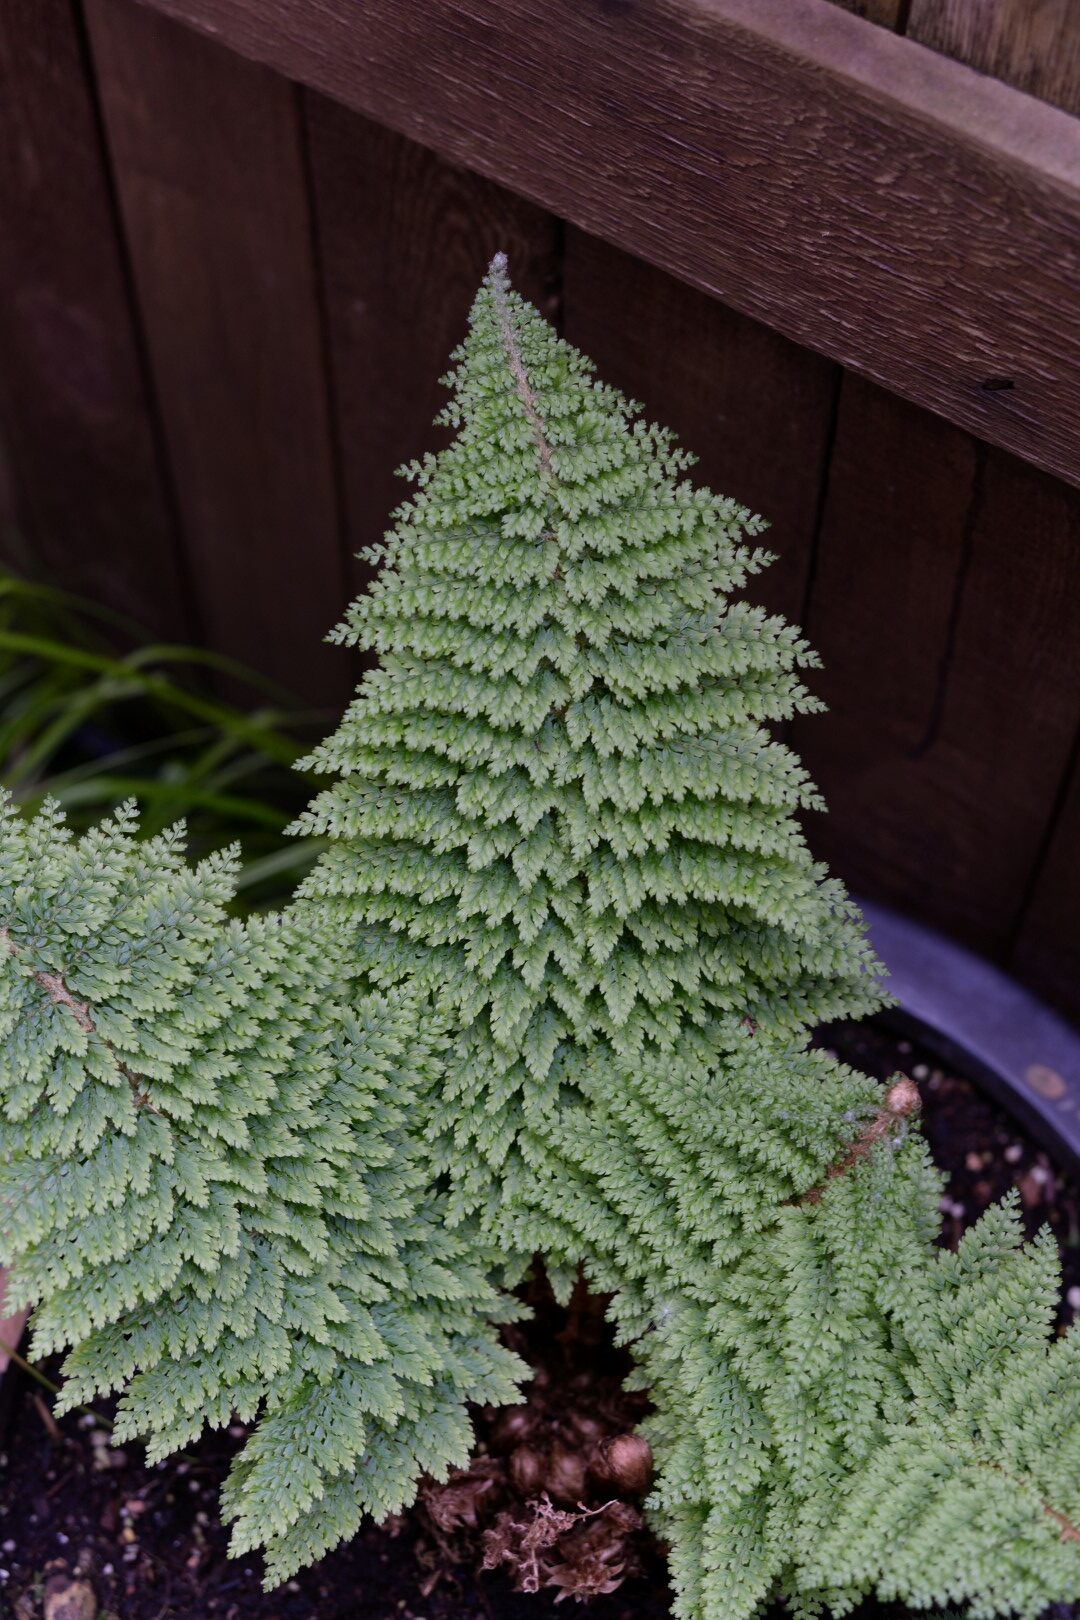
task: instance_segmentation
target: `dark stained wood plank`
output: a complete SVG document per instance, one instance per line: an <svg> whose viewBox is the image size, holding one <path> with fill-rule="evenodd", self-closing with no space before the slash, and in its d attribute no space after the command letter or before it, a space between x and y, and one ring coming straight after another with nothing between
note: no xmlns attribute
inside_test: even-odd
<svg viewBox="0 0 1080 1620"><path fill-rule="evenodd" d="M1080 9L1070 0L912 0L907 31L926 44L1075 114L1080 113ZM1080 758L1074 747L1071 768L1061 782L1059 795L1046 799L1043 840L1028 878L1028 890L1014 928L1010 965L1042 993L1073 1014L1080 1015L1080 943L1076 925L1080 905ZM1080 548L1080 503L1070 502L1071 546ZM1049 649L1067 661L1070 648Z"/></svg>
<svg viewBox="0 0 1080 1620"><path fill-rule="evenodd" d="M114 210L89 80L70 0L6 0L0 8L0 407L10 494L5 503L22 534L8 531L3 548L8 562L30 562L39 575L133 617L158 636L183 637L193 632L161 470Z"/></svg>
<svg viewBox="0 0 1080 1620"><path fill-rule="evenodd" d="M0 436L0 559L6 559L19 545L17 530L19 516L9 448ZM0 425L3 418L3 405L0 399Z"/></svg>
<svg viewBox="0 0 1080 1620"><path fill-rule="evenodd" d="M201 37L125 0L87 0L87 15L104 113L191 563L209 644L280 681L311 702L337 702L349 689L348 659L320 643L346 598L346 569L336 496L323 350L300 125L293 86Z"/></svg>
<svg viewBox="0 0 1080 1620"><path fill-rule="evenodd" d="M1045 855L1038 868L1030 897L1023 911L1011 957L1011 967L1042 995L1080 1019L1080 930L1076 921L1080 915L1080 748L1074 750L1059 813L1054 819ZM1080 516L1074 526L1073 544L1080 546Z"/></svg>
<svg viewBox="0 0 1080 1620"><path fill-rule="evenodd" d="M894 29L898 28L903 18L903 0L832 0L833 3L871 22Z"/></svg>
<svg viewBox="0 0 1080 1620"><path fill-rule="evenodd" d="M563 291L565 335L595 360L601 376L643 403L650 417L674 429L682 444L700 458L694 476L766 517L771 526L763 541L778 559L752 586L754 599L798 622L802 618L825 460L839 375L838 367L650 266L572 227L566 235Z"/></svg>
<svg viewBox="0 0 1080 1620"><path fill-rule="evenodd" d="M1080 115L1080 9L1075 0L912 0L907 26L908 36L1072 113Z"/></svg>
<svg viewBox="0 0 1080 1620"><path fill-rule="evenodd" d="M495 251L507 252L518 289L553 317L557 316L559 223L550 215L476 175L447 164L423 148L316 94L305 97L310 160L332 359L340 448L352 551L376 541L386 529L388 515L408 495L408 486L395 476L396 467L444 444L449 436L431 425L448 396L437 380L447 369L448 356L464 335L467 315L481 279Z"/></svg>
<svg viewBox="0 0 1080 1620"><path fill-rule="evenodd" d="M811 682L831 706L829 716L804 718L795 729L796 743L830 803L830 815L813 819L812 842L856 888L925 918L999 959L1007 949L1070 752L1080 706L1080 548L1076 537L1077 494L1064 485L854 378L845 378L808 626L826 669Z"/></svg>
<svg viewBox="0 0 1080 1620"><path fill-rule="evenodd" d="M600 0L548 0L541 28L530 0L319 0L145 0L485 175L812 347L1067 478L1080 482L1080 125L1057 110L820 0L651 0L647 6ZM989 390L984 383L1002 377L1013 387Z"/></svg>

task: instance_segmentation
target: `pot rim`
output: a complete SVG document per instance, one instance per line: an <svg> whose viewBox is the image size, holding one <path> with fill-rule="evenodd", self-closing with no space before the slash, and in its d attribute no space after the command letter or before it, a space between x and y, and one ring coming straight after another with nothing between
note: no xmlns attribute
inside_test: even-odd
<svg viewBox="0 0 1080 1620"><path fill-rule="evenodd" d="M886 986L899 1003L878 1015L896 1030L910 1035L948 1066L956 1068L986 1090L1048 1150L1061 1167L1080 1174L1080 1033L1000 968L913 919L871 902L859 901L872 945L888 970Z"/></svg>

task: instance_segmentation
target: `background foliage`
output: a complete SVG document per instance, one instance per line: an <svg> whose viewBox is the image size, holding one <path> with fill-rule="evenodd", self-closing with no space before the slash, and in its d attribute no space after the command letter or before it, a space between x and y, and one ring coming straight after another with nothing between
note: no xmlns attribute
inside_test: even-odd
<svg viewBox="0 0 1080 1620"><path fill-rule="evenodd" d="M293 769L307 742L324 728L325 714L303 709L294 696L234 662L195 647L153 643L137 625L83 599L0 570L0 781L30 813L50 797L60 803L73 830L83 831L122 800L134 795L140 804L142 837L155 836L180 818L187 822L191 852L196 858L236 841L243 852L236 904L240 910L283 903L320 848L318 840L283 840L282 831L310 796L313 776Z"/></svg>

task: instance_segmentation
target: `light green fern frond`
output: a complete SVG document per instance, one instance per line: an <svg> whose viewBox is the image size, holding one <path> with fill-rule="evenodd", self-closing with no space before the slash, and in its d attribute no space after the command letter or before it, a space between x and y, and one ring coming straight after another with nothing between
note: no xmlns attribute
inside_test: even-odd
<svg viewBox="0 0 1080 1620"><path fill-rule="evenodd" d="M351 1528L365 1511L388 1512L411 1497L419 1474L465 1461L470 1441L466 1403L514 1401L521 1368L491 1332L514 1309L492 1280L499 1258L467 1225L448 1232L423 1141L412 1125L435 1079L430 1044L417 1034L417 1003L407 990L367 991L328 928L313 913L228 922L233 860L227 856L187 869L178 832L140 845L129 808L76 844L51 810L27 824L4 806L0 890L0 1029L11 1077L3 1098L0 1259L13 1266L11 1297L34 1305L34 1351L69 1349L60 1411L103 1393L120 1392L116 1437L145 1436L156 1460L236 1415L260 1425L226 1492L237 1551L267 1544L270 1575L280 1578L345 1534L323 1500L351 1480Z"/></svg>

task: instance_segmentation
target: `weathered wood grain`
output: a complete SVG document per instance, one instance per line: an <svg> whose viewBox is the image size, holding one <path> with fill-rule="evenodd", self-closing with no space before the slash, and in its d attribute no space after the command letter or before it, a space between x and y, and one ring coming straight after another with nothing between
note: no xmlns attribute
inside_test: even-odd
<svg viewBox="0 0 1080 1620"><path fill-rule="evenodd" d="M1080 480L1080 125L1058 111L820 0L653 0L647 5L599 0L550 0L540 29L532 0L324 0L314 9L304 0L146 0L151 4L440 151L854 369L1072 480Z"/></svg>
<svg viewBox="0 0 1080 1620"><path fill-rule="evenodd" d="M683 445L700 457L693 476L767 517L771 527L763 542L778 558L752 585L754 599L798 622L802 617L839 375L837 366L656 269L572 227L566 235L563 281L564 335L597 362L600 375L645 405L649 416L674 429Z"/></svg>
<svg viewBox="0 0 1080 1620"><path fill-rule="evenodd" d="M1076 530L1080 498L1066 486L854 378L845 378L808 630L826 665L811 683L830 704L829 716L805 718L796 728L796 743L831 805L810 829L814 846L859 889L931 921L999 960L1008 948L1071 748L1080 704L1080 550Z"/></svg>
<svg viewBox="0 0 1080 1620"><path fill-rule="evenodd" d="M902 22L904 9L903 0L831 0L831 2L871 22L894 29Z"/></svg>
<svg viewBox="0 0 1080 1620"><path fill-rule="evenodd" d="M26 546L14 555L20 535L6 536L7 561L30 562L37 574L138 619L154 635L185 636L192 630L139 351L137 323L126 283L122 245L94 110L93 97L70 0L5 0L0 15L0 400L10 508Z"/></svg>
<svg viewBox="0 0 1080 1620"><path fill-rule="evenodd" d="M86 8L102 103L191 565L208 643L280 681L311 702L337 702L349 689L347 661L321 642L345 599L345 559L336 498L323 352L300 129L294 88L281 79L128 0L87 0Z"/></svg>
<svg viewBox="0 0 1080 1620"><path fill-rule="evenodd" d="M1080 9L1075 0L912 0L906 28L908 36L1074 114L1080 114Z"/></svg>
<svg viewBox="0 0 1080 1620"><path fill-rule="evenodd" d="M1080 112L1080 8L1071 0L912 0L907 26L910 34L928 45L1075 114ZM1041 992L1072 1013L1080 1015L1080 942L1075 921L1080 912L1080 751L1074 746L1070 767L1046 805L1043 839L1029 876L1027 893L1013 927L1011 966ZM1070 522L1060 528L1058 544L1074 550L1080 545L1080 502L1070 507ZM1036 657L1071 661L1071 645L1037 647ZM1052 575L1049 560L1039 571L1044 578ZM1080 704L1076 705L1075 723L1080 727ZM1027 594L1026 580L1017 586Z"/></svg>
<svg viewBox="0 0 1080 1620"><path fill-rule="evenodd" d="M423 148L318 95L308 93L305 104L320 261L331 350L336 418L351 551L375 542L386 529L388 515L409 493L394 469L447 441L448 435L432 425L448 396L438 380L446 371L449 354L464 336L467 316L481 278L496 251L508 252L519 290L556 316L559 225L551 216L476 175L447 164Z"/></svg>
<svg viewBox="0 0 1080 1620"><path fill-rule="evenodd" d="M1058 815L1054 818L1045 851L1020 920L1011 956L1011 967L1037 990L1075 1018L1080 1016L1080 851L1080 747L1074 749ZM1073 544L1080 547L1080 521L1075 522Z"/></svg>

